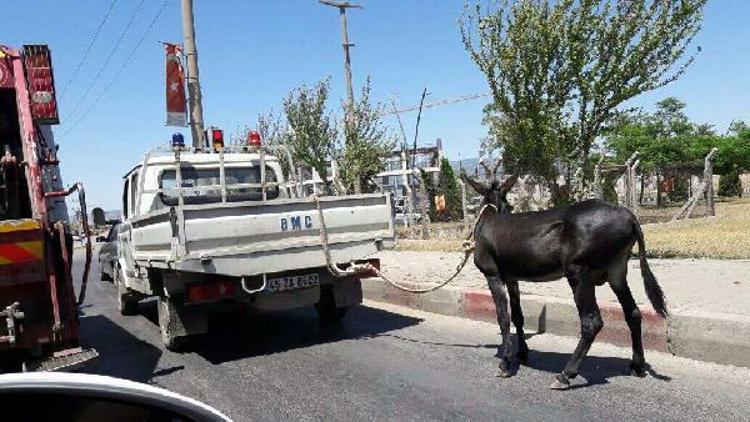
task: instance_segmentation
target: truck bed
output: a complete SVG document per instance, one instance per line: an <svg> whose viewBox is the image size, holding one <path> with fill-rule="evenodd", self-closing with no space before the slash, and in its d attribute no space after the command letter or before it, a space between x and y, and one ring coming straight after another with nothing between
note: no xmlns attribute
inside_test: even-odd
<svg viewBox="0 0 750 422"><path fill-rule="evenodd" d="M131 236L133 259L141 266L234 276L245 276L325 266L326 260L321 246L320 233L321 221L313 198L298 199L285 199L262 202L244 202L185 206L164 209L131 221ZM390 197L382 194L369 194L340 197L319 197L327 229L332 259L337 263L345 263L366 257L393 242L394 232L391 215Z"/></svg>

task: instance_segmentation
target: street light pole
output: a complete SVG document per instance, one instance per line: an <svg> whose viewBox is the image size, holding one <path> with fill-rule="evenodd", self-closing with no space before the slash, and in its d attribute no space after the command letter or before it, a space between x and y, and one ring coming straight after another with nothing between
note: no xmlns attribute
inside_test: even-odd
<svg viewBox="0 0 750 422"><path fill-rule="evenodd" d="M188 73L187 75L188 101L193 147L197 149L202 149L204 145L204 125L202 103L202 97L199 79L199 73L197 51L195 36L193 9L193 0L181 0L182 12L182 21L184 42Z"/></svg>

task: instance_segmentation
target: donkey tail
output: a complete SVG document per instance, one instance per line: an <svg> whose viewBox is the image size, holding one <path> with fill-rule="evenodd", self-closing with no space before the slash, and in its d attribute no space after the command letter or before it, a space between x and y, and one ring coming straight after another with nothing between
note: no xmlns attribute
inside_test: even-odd
<svg viewBox="0 0 750 422"><path fill-rule="evenodd" d="M634 223L637 234L637 238L639 249L639 258L642 277L644 281L644 285L647 296L650 302L657 313L663 317L667 317L668 313L666 306L666 299L663 291L659 285L647 262L644 237L641 227L637 220Z"/></svg>

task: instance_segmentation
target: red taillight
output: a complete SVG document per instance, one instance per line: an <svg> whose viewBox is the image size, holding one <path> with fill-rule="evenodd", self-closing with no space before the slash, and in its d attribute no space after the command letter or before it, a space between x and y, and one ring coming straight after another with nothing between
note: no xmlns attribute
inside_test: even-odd
<svg viewBox="0 0 750 422"><path fill-rule="evenodd" d="M236 283L225 281L223 282L213 282L196 284L188 286L187 290L188 302L202 302L209 301L236 295L237 291Z"/></svg>
<svg viewBox="0 0 750 422"><path fill-rule="evenodd" d="M258 147L261 146L261 137L258 131L250 131L248 135L247 141L247 145L250 146L254 146Z"/></svg>
<svg viewBox="0 0 750 422"><path fill-rule="evenodd" d="M58 124L59 122L50 51L46 45L24 45L24 62L27 74L31 112L34 123L41 124Z"/></svg>
<svg viewBox="0 0 750 422"><path fill-rule="evenodd" d="M224 147L224 142L223 131L219 129L213 129L211 130L212 138L212 142L213 146L215 149L219 149Z"/></svg>

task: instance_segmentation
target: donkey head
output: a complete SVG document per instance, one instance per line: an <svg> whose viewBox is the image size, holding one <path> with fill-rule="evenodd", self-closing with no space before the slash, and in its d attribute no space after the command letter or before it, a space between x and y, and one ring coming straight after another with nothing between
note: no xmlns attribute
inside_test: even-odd
<svg viewBox="0 0 750 422"><path fill-rule="evenodd" d="M508 213L512 212L513 208L507 201L507 194L516 182L518 178L516 175L512 176L503 183L494 180L489 187L485 186L483 183L477 182L467 176L463 175L462 179L481 195L484 197L483 204L493 205L497 208L499 213Z"/></svg>

